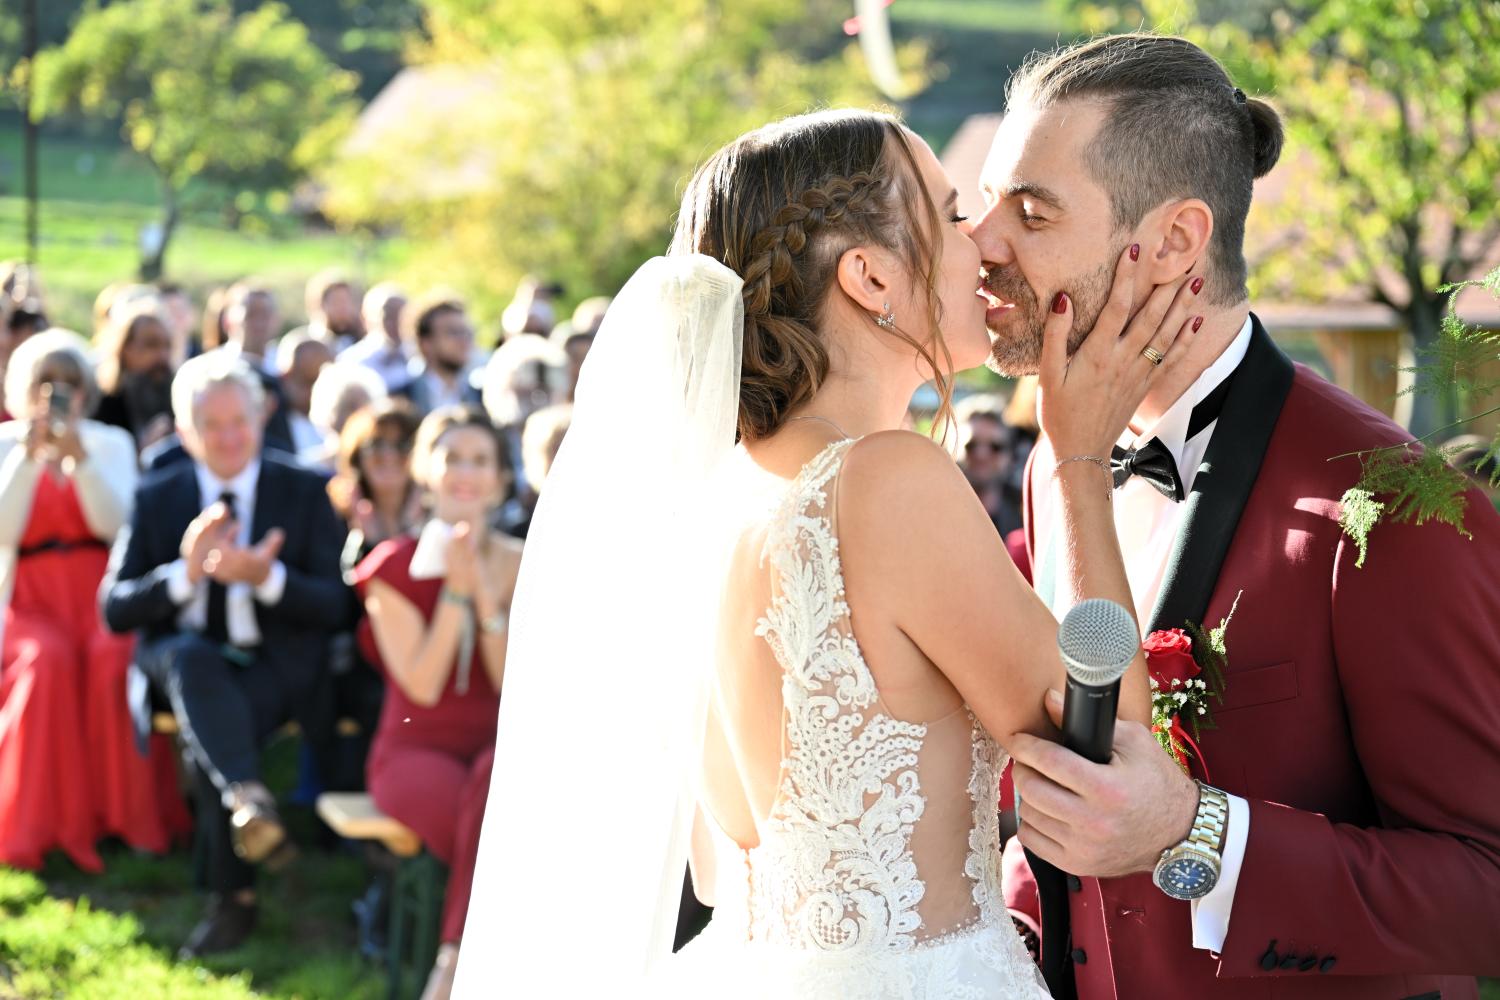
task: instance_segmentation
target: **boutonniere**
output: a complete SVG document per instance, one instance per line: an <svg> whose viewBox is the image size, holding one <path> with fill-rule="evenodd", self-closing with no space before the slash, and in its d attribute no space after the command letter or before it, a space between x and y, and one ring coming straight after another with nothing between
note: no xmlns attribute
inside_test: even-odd
<svg viewBox="0 0 1500 1000"><path fill-rule="evenodd" d="M1211 631L1189 621L1186 629L1174 628L1151 632L1143 642L1152 694L1152 732L1164 749L1174 757L1185 772L1189 769L1189 756L1197 756L1207 780L1207 767L1197 743L1203 730L1215 729L1212 712L1213 703L1222 702L1228 658L1226 637L1228 628L1238 604L1238 594L1229 614Z"/></svg>

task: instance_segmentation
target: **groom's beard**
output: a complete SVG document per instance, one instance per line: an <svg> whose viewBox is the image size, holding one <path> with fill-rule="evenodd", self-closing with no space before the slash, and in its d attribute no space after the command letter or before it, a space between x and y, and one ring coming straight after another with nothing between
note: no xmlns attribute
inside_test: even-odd
<svg viewBox="0 0 1500 1000"><path fill-rule="evenodd" d="M1014 304L998 328L992 328L991 357L986 366L1002 375L1013 377L1038 374L1040 370L1046 313L1051 307L1051 299L1044 305L1038 302L1037 296L1018 268L990 268L985 286L1001 299ZM1069 358L1076 352L1094 326L1108 299L1113 275L1113 265L1102 264L1093 270L1066 281L1061 289L1068 293L1073 310L1073 321L1067 347Z"/></svg>

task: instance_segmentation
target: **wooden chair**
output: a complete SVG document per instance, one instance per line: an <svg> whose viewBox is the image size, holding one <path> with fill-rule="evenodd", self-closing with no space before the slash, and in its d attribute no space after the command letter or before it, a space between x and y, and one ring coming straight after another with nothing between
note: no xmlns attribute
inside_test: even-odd
<svg viewBox="0 0 1500 1000"><path fill-rule="evenodd" d="M444 876L443 865L424 850L416 833L381 812L367 793L327 793L318 796L317 813L334 832L347 839L379 842L398 859L391 894L387 963L389 969L387 1000L417 996L435 959ZM408 972L412 973L413 989L405 990Z"/></svg>

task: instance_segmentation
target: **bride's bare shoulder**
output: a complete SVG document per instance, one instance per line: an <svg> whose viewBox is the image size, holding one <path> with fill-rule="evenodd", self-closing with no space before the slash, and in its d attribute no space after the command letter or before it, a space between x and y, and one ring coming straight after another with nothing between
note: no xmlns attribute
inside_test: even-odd
<svg viewBox="0 0 1500 1000"><path fill-rule="evenodd" d="M932 439L910 431L897 430L868 435L851 446L844 460L840 488L840 515L848 525L883 531L898 531L913 518L942 520L943 516L979 506L976 496L952 456Z"/></svg>
<svg viewBox="0 0 1500 1000"><path fill-rule="evenodd" d="M851 445L844 461L843 477L846 483L872 489L896 486L909 479L916 485L925 484L940 487L949 486L955 481L963 483L964 479L952 456L937 443L927 436L907 430L890 430L868 435Z"/></svg>

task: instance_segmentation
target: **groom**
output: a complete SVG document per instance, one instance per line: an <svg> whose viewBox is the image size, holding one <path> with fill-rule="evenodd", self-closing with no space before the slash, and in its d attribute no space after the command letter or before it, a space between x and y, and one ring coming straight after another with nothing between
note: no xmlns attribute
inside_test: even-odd
<svg viewBox="0 0 1500 1000"><path fill-rule="evenodd" d="M1096 766L1052 743L1022 736L1013 748L1023 844L1037 863L1044 971L1056 995L1097 998L1475 998L1474 974L1500 974L1500 519L1476 491L1464 512L1469 539L1445 525L1382 524L1373 531L1366 565L1338 526L1339 498L1359 477L1358 459L1333 457L1404 441L1402 429L1282 355L1248 307L1242 242L1254 179L1275 165L1282 128L1272 108L1241 93L1212 58L1182 39L1140 34L1108 37L1032 60L1017 76L982 179L988 210L973 228L996 296L1011 305L989 312L996 368L1011 374L1037 371L1043 311L1061 289L1074 299L1080 341L1103 306L1119 251L1138 244L1141 302L1151 285L1194 271L1203 281L1195 308L1205 319L1171 383L1158 385L1141 405L1115 456L1116 523L1143 631L1219 624L1239 601L1227 634L1227 670L1192 769L1212 783L1190 781L1141 725L1120 724L1112 763ZM1029 467L1028 534L1043 598L1054 592L1068 560L1052 546L1058 529L1049 480L1060 458L1042 441ZM1012 877L1006 891L1016 907L1031 887Z"/></svg>

